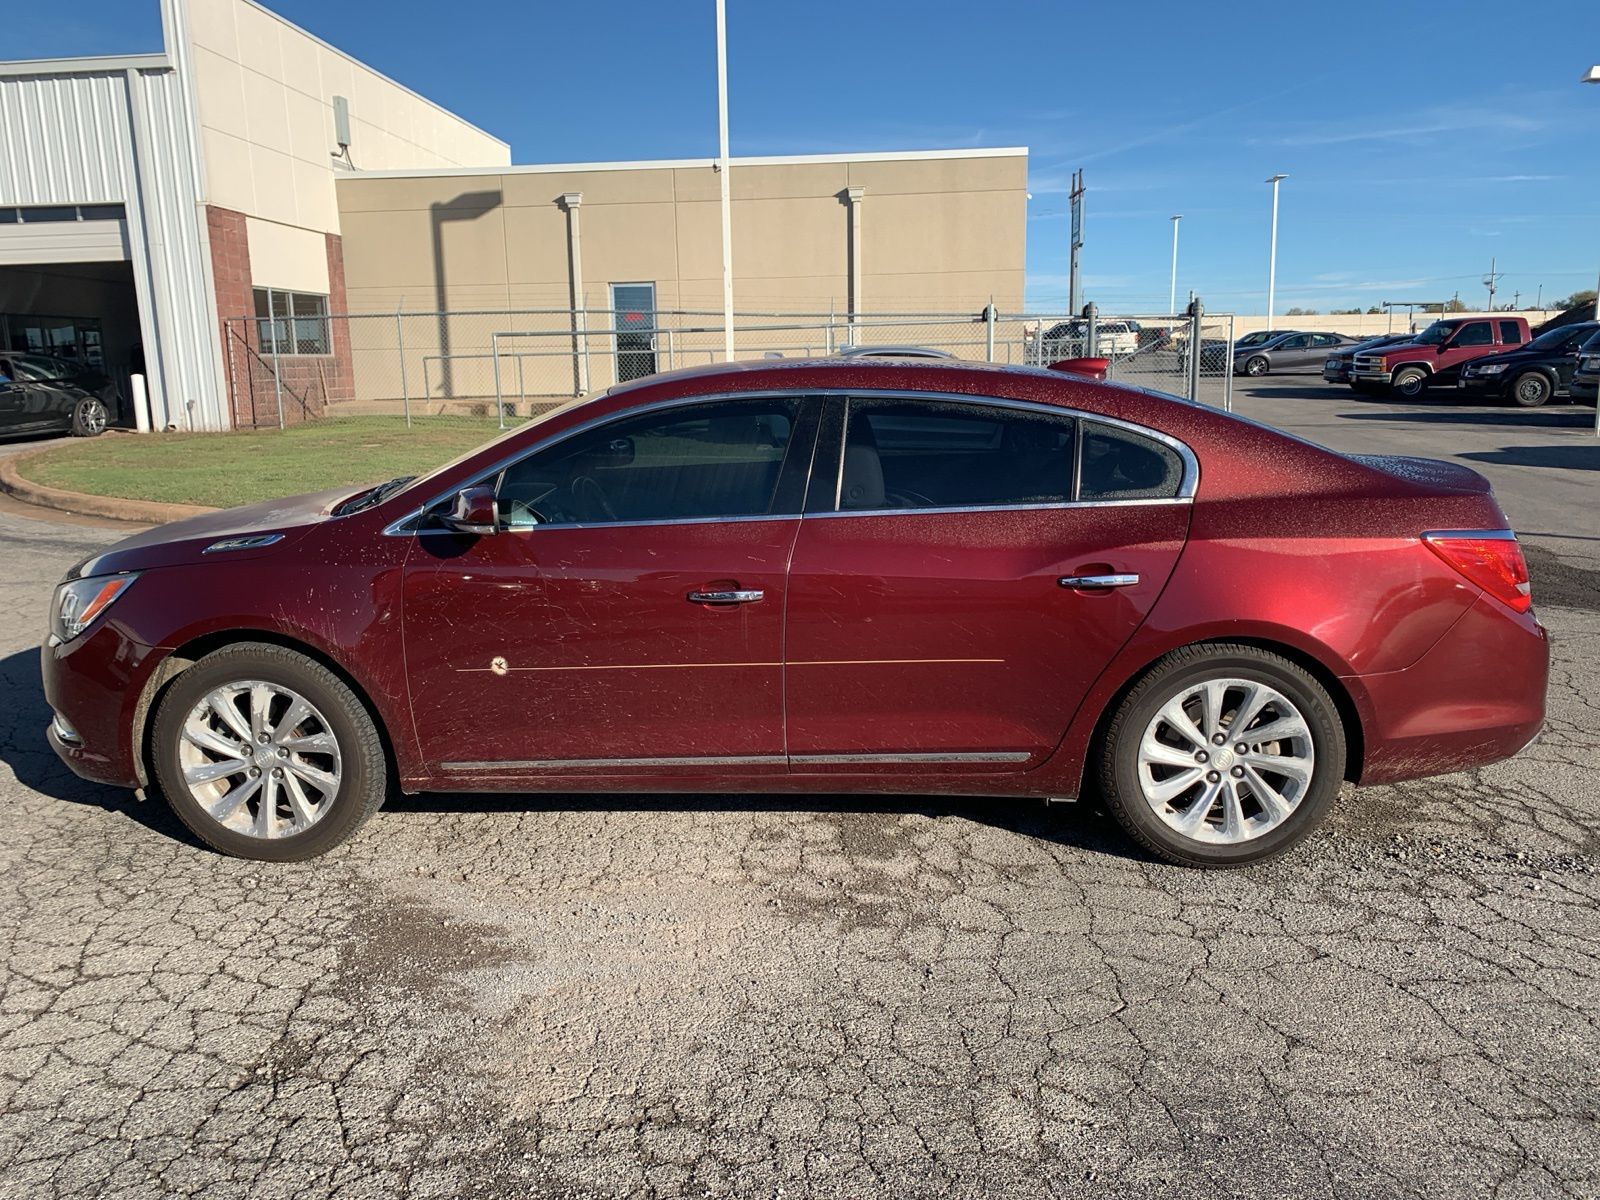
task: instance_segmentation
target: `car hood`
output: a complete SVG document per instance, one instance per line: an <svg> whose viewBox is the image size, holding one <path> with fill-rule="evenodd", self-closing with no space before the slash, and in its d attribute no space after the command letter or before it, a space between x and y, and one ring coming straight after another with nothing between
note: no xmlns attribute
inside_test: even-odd
<svg viewBox="0 0 1600 1200"><path fill-rule="evenodd" d="M214 512L159 526L122 540L106 550L77 563L68 573L67 578L137 571L196 562L209 546L223 539L282 533L282 539L268 545L226 551L228 561L278 552L330 517L332 507L362 489L344 487Z"/></svg>

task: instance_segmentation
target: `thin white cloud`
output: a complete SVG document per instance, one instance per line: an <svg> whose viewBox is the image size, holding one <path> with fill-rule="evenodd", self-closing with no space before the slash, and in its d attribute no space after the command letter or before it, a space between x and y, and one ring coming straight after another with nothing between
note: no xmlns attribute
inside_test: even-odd
<svg viewBox="0 0 1600 1200"><path fill-rule="evenodd" d="M1342 145L1363 142L1410 142L1458 132L1492 132L1526 134L1544 128L1543 122L1514 111L1454 106L1421 110L1405 122L1353 128L1344 123L1336 124L1324 121L1304 124L1299 130L1275 136L1248 139L1248 144L1294 147Z"/></svg>

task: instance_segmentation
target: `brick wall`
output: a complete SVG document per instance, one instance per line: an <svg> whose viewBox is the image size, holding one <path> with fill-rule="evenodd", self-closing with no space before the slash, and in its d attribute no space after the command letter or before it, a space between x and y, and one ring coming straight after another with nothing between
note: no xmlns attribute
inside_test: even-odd
<svg viewBox="0 0 1600 1200"><path fill-rule="evenodd" d="M263 356L255 321L238 319L255 315L248 237L244 213L208 205L207 222L228 387L234 428L277 427L280 399L286 424L322 416L329 404L353 397L353 373L348 321L338 318L330 320L331 354ZM347 301L341 237L326 234L329 285L328 312L344 314Z"/></svg>

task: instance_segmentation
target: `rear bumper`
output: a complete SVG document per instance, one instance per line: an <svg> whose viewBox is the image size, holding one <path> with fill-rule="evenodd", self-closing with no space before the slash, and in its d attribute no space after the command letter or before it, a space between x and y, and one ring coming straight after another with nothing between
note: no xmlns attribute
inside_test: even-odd
<svg viewBox="0 0 1600 1200"><path fill-rule="evenodd" d="M98 624L82 636L64 644L45 643L40 652L44 694L55 718L46 732L47 741L64 763L80 777L99 783L131 788L143 786L133 730L142 723L141 701L150 678L169 651L135 642L116 624Z"/></svg>
<svg viewBox="0 0 1600 1200"><path fill-rule="evenodd" d="M1348 681L1361 713L1366 750L1360 784L1382 784L1466 770L1513 756L1538 736L1544 721L1550 655L1546 632L1532 614L1518 614L1484 594L1420 660L1405 670L1357 677Z"/></svg>

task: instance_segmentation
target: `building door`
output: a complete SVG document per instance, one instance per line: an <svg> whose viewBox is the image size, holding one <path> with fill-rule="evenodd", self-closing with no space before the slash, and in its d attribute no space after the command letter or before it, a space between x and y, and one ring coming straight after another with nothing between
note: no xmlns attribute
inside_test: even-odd
<svg viewBox="0 0 1600 1200"><path fill-rule="evenodd" d="M615 324L616 380L620 383L654 374L656 370L655 340L656 322L655 287L653 283L611 284L613 317Z"/></svg>

